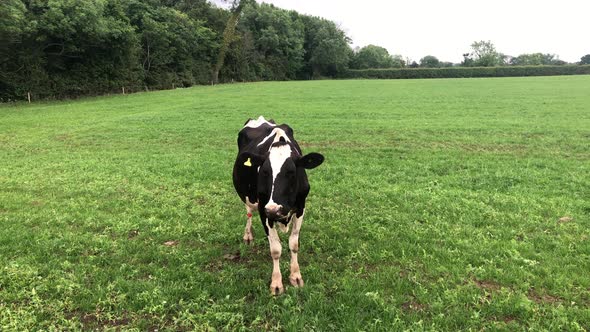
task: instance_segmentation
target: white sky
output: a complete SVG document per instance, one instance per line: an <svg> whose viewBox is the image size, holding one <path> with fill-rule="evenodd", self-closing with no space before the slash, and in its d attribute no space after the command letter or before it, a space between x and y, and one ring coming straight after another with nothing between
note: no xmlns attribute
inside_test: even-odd
<svg viewBox="0 0 590 332"><path fill-rule="evenodd" d="M353 46L362 46L373 44L387 48L390 54L398 54L416 61L426 55L433 55L442 61L461 62L463 53L469 52L471 43L478 40L492 41L498 51L507 55L515 56L525 53L539 52L557 54L563 61L576 62L585 54L590 54L590 0L561 0L557 1L537 0L496 0L490 1L470 0L417 0L413 1L379 0L256 0L260 2L271 3L280 8L293 9L301 13L324 17L337 23L353 41Z"/></svg>

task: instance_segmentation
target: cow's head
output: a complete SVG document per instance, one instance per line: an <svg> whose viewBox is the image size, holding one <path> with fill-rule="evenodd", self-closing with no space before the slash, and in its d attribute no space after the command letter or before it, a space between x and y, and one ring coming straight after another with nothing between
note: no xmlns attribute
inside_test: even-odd
<svg viewBox="0 0 590 332"><path fill-rule="evenodd" d="M301 157L294 147L286 142L282 141L273 143L269 151L266 155L259 155L245 152L241 155L241 159L251 167L256 167L258 170L258 183L257 187L259 202L264 207L265 213L269 220L274 221L286 219L295 206L297 195L303 185L307 185L306 180L305 169L312 169L322 164L324 157L318 153L310 153Z"/></svg>

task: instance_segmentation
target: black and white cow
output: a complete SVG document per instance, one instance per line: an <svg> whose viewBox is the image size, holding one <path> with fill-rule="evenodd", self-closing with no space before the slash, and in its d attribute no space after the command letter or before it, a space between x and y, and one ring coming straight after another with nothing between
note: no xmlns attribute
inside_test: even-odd
<svg viewBox="0 0 590 332"><path fill-rule="evenodd" d="M272 294L277 295L284 291L279 264L282 249L277 231L277 226L284 232L288 231L289 225L292 224L292 230L289 239L289 247L291 252L290 275L290 281L293 286L298 287L303 286L303 281L298 264L297 255L299 247L299 234L305 211L305 201L310 189L305 169L311 169L319 166L325 158L320 154L316 153L303 154L298 144L293 137L293 130L286 124L277 125L273 120L267 120L262 116L255 120L249 119L238 135L238 155L234 165L233 174L233 182L236 190L241 199L245 203L247 212L247 221L243 238L247 245L253 241L252 226L252 213L258 210L264 229L269 241L271 256L273 260L273 269L270 287Z"/></svg>

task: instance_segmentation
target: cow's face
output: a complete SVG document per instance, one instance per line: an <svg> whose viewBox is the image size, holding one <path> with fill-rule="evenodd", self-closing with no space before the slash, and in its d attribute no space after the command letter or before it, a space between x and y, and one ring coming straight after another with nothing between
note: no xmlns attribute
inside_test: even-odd
<svg viewBox="0 0 590 332"><path fill-rule="evenodd" d="M258 188L259 203L264 207L267 218L272 221L283 220L287 218L290 211L294 210L297 196L299 190L305 177L305 173L304 169L311 169L317 167L322 163L324 158L321 154L313 153L301 157L296 154L289 144L285 143L282 144L274 143L266 157L260 156L249 155L253 167L258 167Z"/></svg>

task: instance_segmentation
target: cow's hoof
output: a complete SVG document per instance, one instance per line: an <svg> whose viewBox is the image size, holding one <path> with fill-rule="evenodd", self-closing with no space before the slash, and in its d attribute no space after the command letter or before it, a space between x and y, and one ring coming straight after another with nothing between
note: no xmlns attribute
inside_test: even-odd
<svg viewBox="0 0 590 332"><path fill-rule="evenodd" d="M271 284L270 288L271 292L272 295L275 296L282 294L284 292L284 288L282 284L282 283L280 284Z"/></svg>
<svg viewBox="0 0 590 332"><path fill-rule="evenodd" d="M302 287L304 286L304 282L300 273L295 275L291 275L289 279L291 284L295 287Z"/></svg>
<svg viewBox="0 0 590 332"><path fill-rule="evenodd" d="M244 235L243 239L245 244L248 245L253 244L254 239L252 235L253 234L244 234Z"/></svg>

